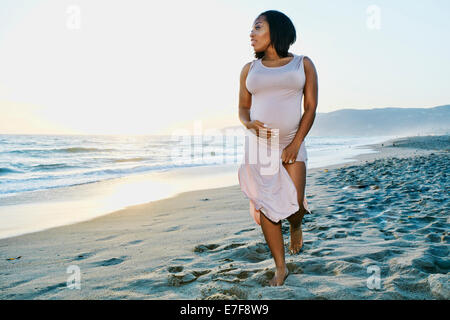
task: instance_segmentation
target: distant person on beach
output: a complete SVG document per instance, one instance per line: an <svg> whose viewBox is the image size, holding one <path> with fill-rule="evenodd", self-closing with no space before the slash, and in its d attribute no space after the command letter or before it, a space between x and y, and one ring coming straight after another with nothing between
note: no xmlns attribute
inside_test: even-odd
<svg viewBox="0 0 450 320"><path fill-rule="evenodd" d="M275 145L277 166L276 174L264 174L263 163L259 159L254 163L243 162L239 169L238 176L241 189L250 201L250 213L257 224L261 225L264 236L274 259L276 267L275 276L268 282L272 286L283 285L289 271L285 263L284 242L281 227L281 220L287 218L290 224L290 233L291 241L289 250L292 255L298 253L303 245L303 239L301 226L303 217L308 210L305 194L307 160L307 154L304 140L314 122L318 99L318 79L315 67L311 59L304 55L298 55L288 52L289 48L296 40L296 33L293 23L286 15L278 11L271 10L262 13L255 19L250 36L256 59L244 66L240 74L239 117L241 122L256 139L259 148L264 145ZM246 143L245 159L249 158L249 144ZM304 112L302 117L301 103L304 94ZM279 143L273 144L273 140Z"/></svg>

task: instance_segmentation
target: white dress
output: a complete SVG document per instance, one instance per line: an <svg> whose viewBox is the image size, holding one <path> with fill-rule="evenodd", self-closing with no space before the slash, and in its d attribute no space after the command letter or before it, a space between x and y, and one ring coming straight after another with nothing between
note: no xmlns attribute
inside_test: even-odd
<svg viewBox="0 0 450 320"><path fill-rule="evenodd" d="M250 110L250 120L259 120L272 129L278 130L278 135L268 140L262 137L257 137L252 130L246 129L244 162L239 166L238 177L241 189L249 200L250 204L250 213L256 223L260 225L260 210L272 221L276 223L288 217L299 210L296 188L292 179L282 163L281 155L282 151L293 139L299 127L302 113L301 105L303 96L303 90L306 79L303 63L303 55L299 56L294 54L294 58L286 65L279 67L267 67L262 64L261 59L253 60L246 81L247 90L252 94L252 102ZM299 149L296 161L303 161L307 167L307 153L304 140ZM308 210L305 189L304 207Z"/></svg>

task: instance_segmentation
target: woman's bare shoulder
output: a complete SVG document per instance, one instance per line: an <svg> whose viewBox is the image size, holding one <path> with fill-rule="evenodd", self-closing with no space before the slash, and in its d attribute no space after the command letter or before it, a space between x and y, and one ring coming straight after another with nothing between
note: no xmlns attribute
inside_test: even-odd
<svg viewBox="0 0 450 320"><path fill-rule="evenodd" d="M251 66L251 65L255 60L248 62L242 67L242 71L248 72Z"/></svg>
<svg viewBox="0 0 450 320"><path fill-rule="evenodd" d="M315 68L313 61L308 56L304 55L303 60L303 62L305 70L314 70Z"/></svg>
<svg viewBox="0 0 450 320"><path fill-rule="evenodd" d="M247 63L242 67L241 74L241 79L247 77L249 71L252 64L255 60L251 61Z"/></svg>

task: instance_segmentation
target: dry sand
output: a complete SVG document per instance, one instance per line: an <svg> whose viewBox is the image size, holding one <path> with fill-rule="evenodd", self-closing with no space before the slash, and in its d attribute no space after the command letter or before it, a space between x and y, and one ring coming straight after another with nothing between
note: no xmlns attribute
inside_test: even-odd
<svg viewBox="0 0 450 320"><path fill-rule="evenodd" d="M371 147L380 153L359 155L356 162L308 170L306 193L311 214L305 216L303 223L304 246L298 255L288 255L289 225L285 219L282 223L286 252L286 259L290 274L283 286L270 288L266 282L273 276L274 263L260 227L255 224L249 213L249 203L238 186L187 192L171 198L126 208L89 221L0 240L0 298L5 299L449 299L449 186L448 180L450 136L399 138ZM72 289L66 285L74 268L80 270L80 289Z"/></svg>

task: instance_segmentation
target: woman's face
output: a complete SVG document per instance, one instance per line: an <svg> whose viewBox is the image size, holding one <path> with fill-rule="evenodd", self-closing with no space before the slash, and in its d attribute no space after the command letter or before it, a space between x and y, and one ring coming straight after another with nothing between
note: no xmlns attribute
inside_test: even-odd
<svg viewBox="0 0 450 320"><path fill-rule="evenodd" d="M256 52L260 52L265 51L270 44L270 33L269 26L263 15L255 20L250 35L251 40L251 44Z"/></svg>

